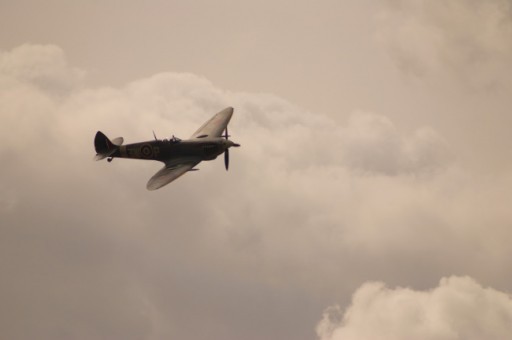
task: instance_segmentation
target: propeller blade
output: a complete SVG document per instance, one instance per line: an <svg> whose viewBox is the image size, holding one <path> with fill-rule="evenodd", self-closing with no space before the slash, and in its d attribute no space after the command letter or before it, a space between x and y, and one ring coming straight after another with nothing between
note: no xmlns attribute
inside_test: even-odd
<svg viewBox="0 0 512 340"><path fill-rule="evenodd" d="M228 170L229 164L229 149L226 149L224 153L224 158L226 171Z"/></svg>
<svg viewBox="0 0 512 340"><path fill-rule="evenodd" d="M229 136L228 135L228 129L226 125L225 134L224 136L226 140L227 140Z"/></svg>

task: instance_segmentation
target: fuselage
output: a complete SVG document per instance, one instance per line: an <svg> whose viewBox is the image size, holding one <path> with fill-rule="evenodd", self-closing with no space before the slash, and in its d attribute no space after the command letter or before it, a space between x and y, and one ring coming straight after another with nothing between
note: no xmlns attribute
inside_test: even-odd
<svg viewBox="0 0 512 340"><path fill-rule="evenodd" d="M223 138L200 138L191 140L154 140L124 145L121 145L119 148L111 157L151 160L161 161L167 163L175 159L191 158L201 160L212 160L222 153L234 143Z"/></svg>

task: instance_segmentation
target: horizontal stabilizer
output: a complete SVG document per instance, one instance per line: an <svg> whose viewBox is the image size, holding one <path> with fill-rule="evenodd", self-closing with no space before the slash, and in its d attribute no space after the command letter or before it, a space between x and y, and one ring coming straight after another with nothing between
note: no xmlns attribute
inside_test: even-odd
<svg viewBox="0 0 512 340"><path fill-rule="evenodd" d="M115 153L116 149L113 150L107 153L103 154L96 154L94 158L94 160L98 161L106 158L111 156L111 155Z"/></svg>
<svg viewBox="0 0 512 340"><path fill-rule="evenodd" d="M123 137L116 137L118 138L114 138L111 142L116 146L120 146L122 145L124 141Z"/></svg>

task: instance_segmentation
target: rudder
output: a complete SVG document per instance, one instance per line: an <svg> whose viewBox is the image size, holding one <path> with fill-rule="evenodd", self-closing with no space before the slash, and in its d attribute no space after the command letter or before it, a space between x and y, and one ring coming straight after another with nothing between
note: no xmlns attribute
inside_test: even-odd
<svg viewBox="0 0 512 340"><path fill-rule="evenodd" d="M106 135L105 135L100 131L99 130L96 134L94 141L95 149L97 153L97 154L102 155L108 154L115 150L116 146L110 141Z"/></svg>

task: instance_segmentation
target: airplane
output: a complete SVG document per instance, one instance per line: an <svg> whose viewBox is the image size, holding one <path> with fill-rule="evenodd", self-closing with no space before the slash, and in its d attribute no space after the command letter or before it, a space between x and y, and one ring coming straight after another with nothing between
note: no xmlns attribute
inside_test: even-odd
<svg viewBox="0 0 512 340"><path fill-rule="evenodd" d="M200 170L194 167L203 161L216 159L220 154L224 153L225 169L229 169L229 148L241 146L229 139L227 126L233 114L234 108L229 107L219 112L206 122L188 139L182 140L174 136L170 139L159 140L153 132L154 140L124 145L122 136L111 140L100 131L95 134L94 144L97 155L93 158L98 161L106 158L109 163L115 158L125 158L160 161L166 164L147 182L147 190L156 190L170 183L187 172Z"/></svg>

